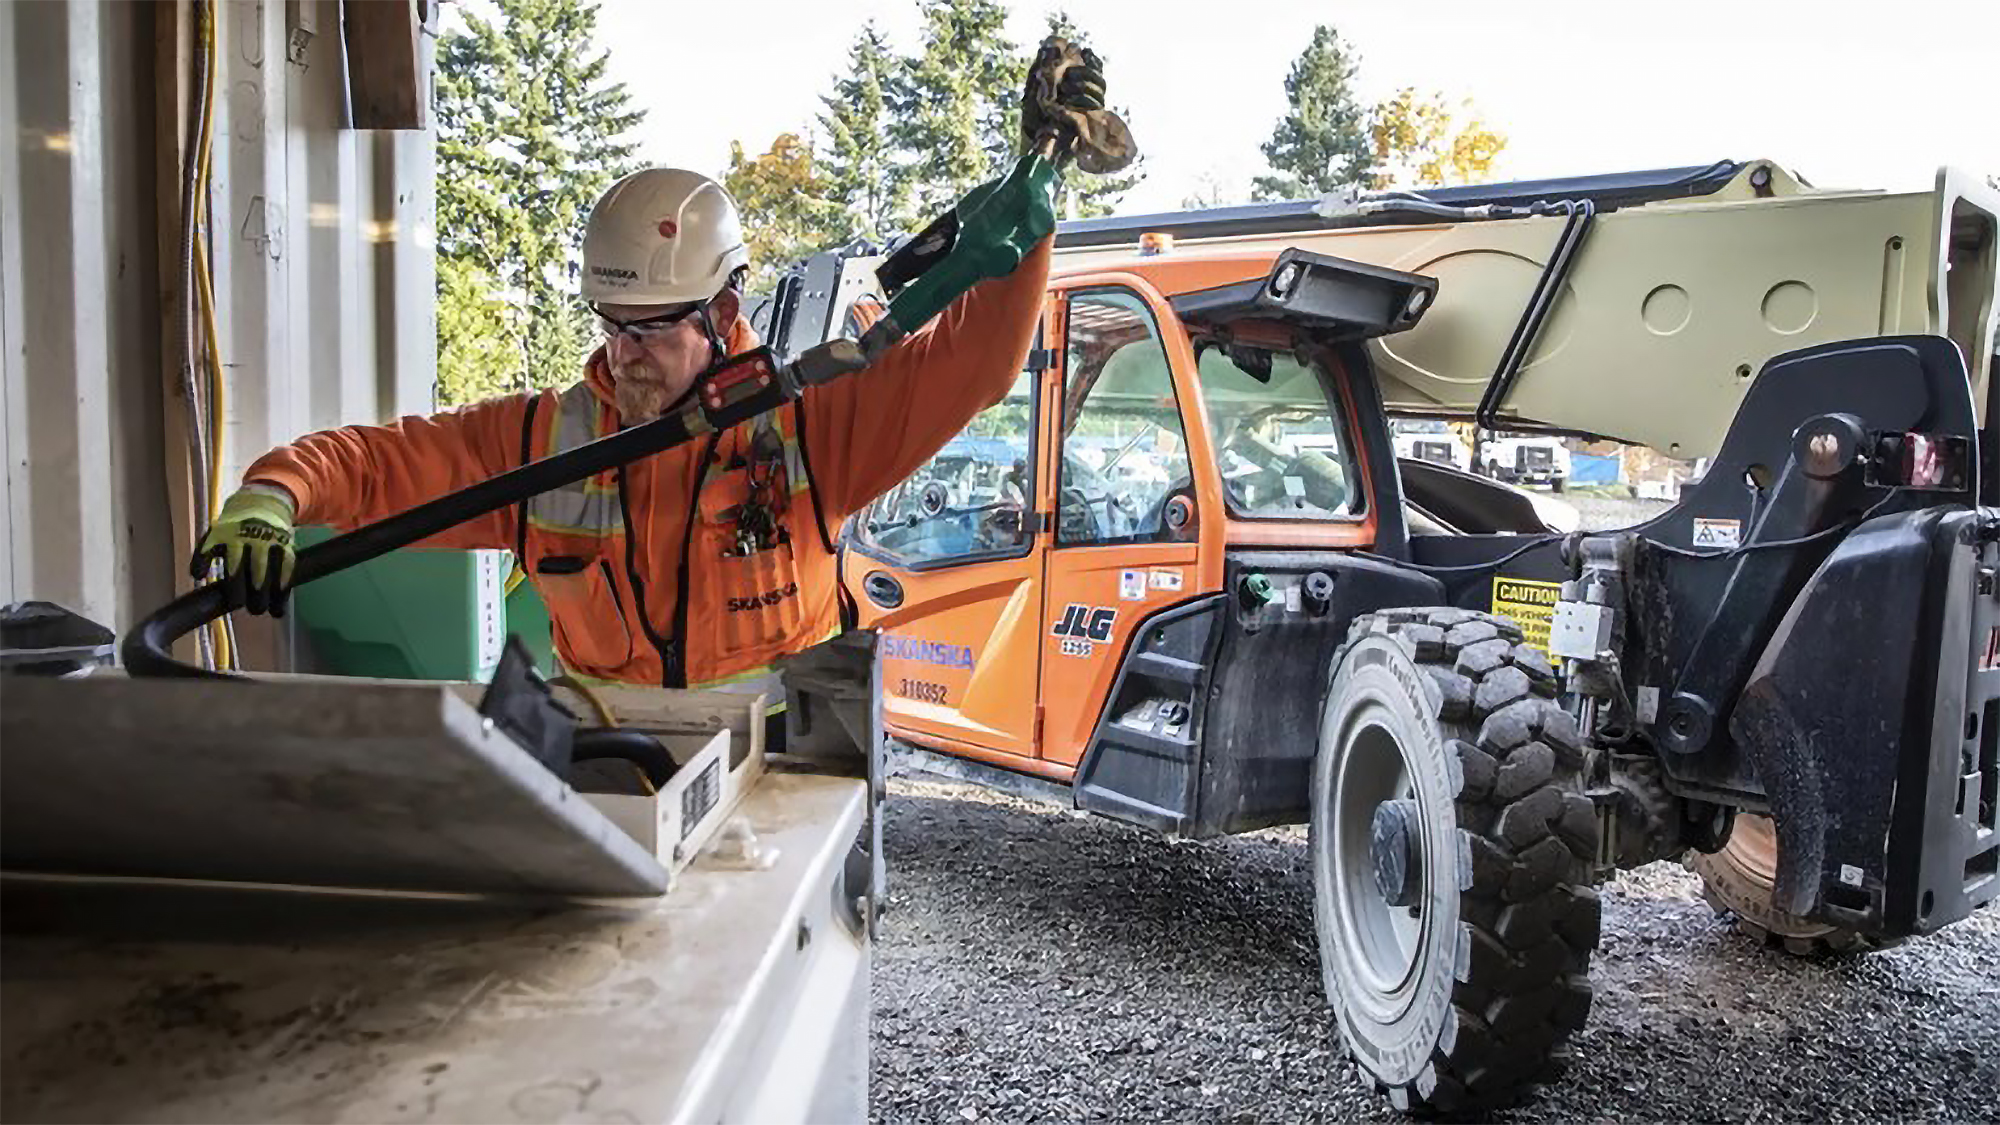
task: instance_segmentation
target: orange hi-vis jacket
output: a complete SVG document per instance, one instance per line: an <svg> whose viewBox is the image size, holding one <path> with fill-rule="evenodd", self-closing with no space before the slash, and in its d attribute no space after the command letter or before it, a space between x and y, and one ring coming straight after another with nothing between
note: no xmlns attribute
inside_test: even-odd
<svg viewBox="0 0 2000 1125"><path fill-rule="evenodd" d="M806 391L799 401L770 414L479 518L420 542L422 548L512 548L549 609L564 667L597 678L671 687L711 686L762 673L777 659L827 639L841 625L835 543L842 521L918 468L982 410L1004 398L1027 360L1043 301L1050 251L1045 238L1009 276L982 282L864 371ZM281 485L297 500L297 522L347 528L373 522L613 431L619 424L601 351L589 359L584 380L564 390L500 397L447 413L314 433L264 455L246 471L245 481ZM776 545L744 554L739 548L739 508L755 488L782 527ZM746 317L739 316L726 344L732 355L757 346Z"/></svg>

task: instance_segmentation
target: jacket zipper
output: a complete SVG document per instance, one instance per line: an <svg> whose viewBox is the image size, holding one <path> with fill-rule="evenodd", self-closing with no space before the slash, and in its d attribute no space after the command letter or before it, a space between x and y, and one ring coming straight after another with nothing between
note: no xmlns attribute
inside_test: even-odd
<svg viewBox="0 0 2000 1125"><path fill-rule="evenodd" d="M679 645L673 640L661 637L653 626L647 608L644 582L636 564L638 527L632 519L628 493L626 465L617 467L617 490L621 516L625 526L627 576L634 588L637 616L642 630L660 658L662 666L662 686L668 688L683 686L684 675L678 661ZM677 635L682 627L676 624Z"/></svg>
<svg viewBox="0 0 2000 1125"><path fill-rule="evenodd" d="M693 531L709 466L715 457L724 431L716 431L705 446L699 459L693 487L689 500L680 553L677 594L674 615L674 640L671 646L672 656L668 662L668 688L683 688L687 687L685 642L690 595L690 559Z"/></svg>

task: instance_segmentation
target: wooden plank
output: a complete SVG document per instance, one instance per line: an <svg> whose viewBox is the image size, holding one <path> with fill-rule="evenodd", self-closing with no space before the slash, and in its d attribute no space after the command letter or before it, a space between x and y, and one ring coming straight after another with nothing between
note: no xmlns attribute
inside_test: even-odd
<svg viewBox="0 0 2000 1125"><path fill-rule="evenodd" d="M590 690L608 708L617 724L663 736L684 735L697 737L702 745L716 730L728 730L761 756L765 743L765 714L770 702L768 695L689 689L668 689L629 685L593 685ZM269 683L315 683L401 687L442 687L475 708L489 685L470 681L440 681L252 671L245 677ZM582 726L599 726L598 712L582 692L558 681L550 686L556 701L578 716Z"/></svg>
<svg viewBox="0 0 2000 1125"><path fill-rule="evenodd" d="M762 752L763 713L769 702L767 695L695 690L676 690L631 686L593 686L591 692L608 707L619 724L658 733L705 733L722 728L753 739L757 751ZM553 685L557 698L590 725L596 725L596 710L574 689L559 683Z"/></svg>
<svg viewBox="0 0 2000 1125"><path fill-rule="evenodd" d="M422 30L416 0L342 0L342 29L345 42L353 129L417 130L427 128L427 92L420 41Z"/></svg>
<svg viewBox="0 0 2000 1125"><path fill-rule="evenodd" d="M195 527L196 489L206 485L198 481L189 441L189 403L181 376L187 344L181 329L185 316L184 293L180 192L185 158L188 154L187 120L196 95L193 83L195 53L200 49L190 0L169 0L151 6L155 46L157 231L165 479L175 554L191 554L200 530ZM194 634L177 641L172 652L181 661L193 662L199 652ZM176 594L187 592L193 584L182 564L173 567Z"/></svg>

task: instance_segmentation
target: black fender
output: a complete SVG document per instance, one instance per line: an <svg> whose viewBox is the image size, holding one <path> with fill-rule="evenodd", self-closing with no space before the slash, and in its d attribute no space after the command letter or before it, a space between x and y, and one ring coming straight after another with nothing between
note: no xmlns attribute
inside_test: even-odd
<svg viewBox="0 0 2000 1125"><path fill-rule="evenodd" d="M2000 841L1994 817L2000 771L1992 758L2000 721L2000 668L1992 667L2000 615L1996 610L1994 576L2000 553L1993 540L2000 512L1951 505L1877 517L1850 533L1816 570L1766 643L1728 724L1731 736L1753 766L1767 793L1779 843L1774 905L1788 912L1886 938L1928 932L1964 916L2000 891Z"/></svg>

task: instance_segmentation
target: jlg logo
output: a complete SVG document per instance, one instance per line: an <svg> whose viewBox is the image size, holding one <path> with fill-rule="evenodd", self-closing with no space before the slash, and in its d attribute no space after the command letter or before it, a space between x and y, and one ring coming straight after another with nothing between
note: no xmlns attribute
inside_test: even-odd
<svg viewBox="0 0 2000 1125"><path fill-rule="evenodd" d="M1099 642L1110 640L1112 636L1117 610L1107 607L1093 607L1077 604L1070 604L1052 628L1052 635Z"/></svg>

